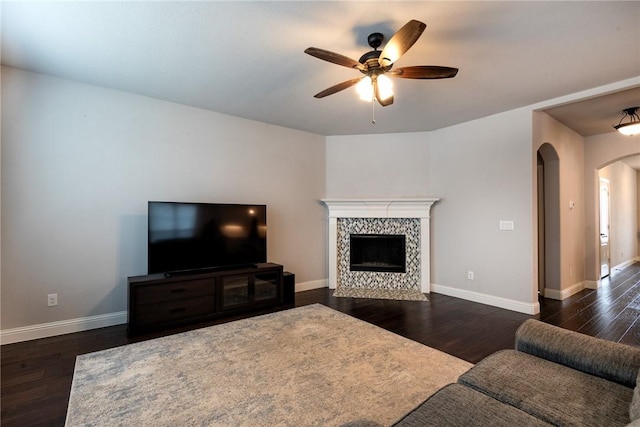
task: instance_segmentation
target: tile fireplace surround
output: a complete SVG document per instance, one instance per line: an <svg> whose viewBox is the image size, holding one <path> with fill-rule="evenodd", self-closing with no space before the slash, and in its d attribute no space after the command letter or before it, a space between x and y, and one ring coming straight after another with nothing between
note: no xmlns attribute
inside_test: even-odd
<svg viewBox="0 0 640 427"><path fill-rule="evenodd" d="M434 198L417 198L415 199L322 199L329 211L329 289L336 289L335 296L343 296L400 299L426 299L424 295L430 293L430 210L432 205L440 199ZM406 236L406 273L397 273L350 271L349 264L349 234L402 234Z"/></svg>

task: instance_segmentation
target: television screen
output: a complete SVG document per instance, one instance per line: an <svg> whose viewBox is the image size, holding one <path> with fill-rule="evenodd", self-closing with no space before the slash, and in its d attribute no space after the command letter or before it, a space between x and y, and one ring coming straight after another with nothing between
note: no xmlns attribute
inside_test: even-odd
<svg viewBox="0 0 640 427"><path fill-rule="evenodd" d="M266 262L266 205L218 204L166 202L150 201L148 205L148 273L167 273L193 270L247 265Z"/></svg>

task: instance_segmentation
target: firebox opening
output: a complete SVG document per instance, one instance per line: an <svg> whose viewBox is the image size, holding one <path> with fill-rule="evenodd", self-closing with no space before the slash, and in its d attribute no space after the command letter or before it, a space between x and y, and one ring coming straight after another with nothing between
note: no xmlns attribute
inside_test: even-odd
<svg viewBox="0 0 640 427"><path fill-rule="evenodd" d="M406 273L406 235L361 234L350 234L350 271L391 272Z"/></svg>

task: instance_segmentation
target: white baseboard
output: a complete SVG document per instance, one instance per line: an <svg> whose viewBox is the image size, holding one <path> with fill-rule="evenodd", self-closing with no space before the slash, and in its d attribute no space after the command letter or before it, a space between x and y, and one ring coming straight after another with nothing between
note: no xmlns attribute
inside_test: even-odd
<svg viewBox="0 0 640 427"><path fill-rule="evenodd" d="M532 303L528 303L480 293L451 287L434 284L432 284L431 287L432 292L463 299L509 310L532 315L540 313L540 307L538 302Z"/></svg>
<svg viewBox="0 0 640 427"><path fill-rule="evenodd" d="M295 284L295 291L300 292L315 289L324 288L328 287L328 279L322 279L318 280L310 281L298 283Z"/></svg>
<svg viewBox="0 0 640 427"><path fill-rule="evenodd" d="M127 311L119 312L54 322L10 329L0 331L0 345L8 344L77 332L122 324L127 323Z"/></svg>
<svg viewBox="0 0 640 427"><path fill-rule="evenodd" d="M590 289L599 289L602 285L602 284L601 280L595 281L587 280L583 283L585 284L585 288Z"/></svg>
<svg viewBox="0 0 640 427"><path fill-rule="evenodd" d="M583 290L588 287L586 282L579 282L566 289L560 290L551 289L545 288L544 293L544 297L557 300L563 300Z"/></svg>
<svg viewBox="0 0 640 427"><path fill-rule="evenodd" d="M610 272L617 270L621 270L635 263L636 262L640 262L640 257L635 257L635 258L622 263L610 268ZM603 286L602 279L595 281L585 281L585 288L596 290Z"/></svg>
<svg viewBox="0 0 640 427"><path fill-rule="evenodd" d="M611 271L617 270L621 270L635 263L637 260L638 259L634 258L630 260L628 260L615 266L611 268Z"/></svg>
<svg viewBox="0 0 640 427"><path fill-rule="evenodd" d="M0 331L0 345L8 344L72 333L127 323L127 312L123 311L114 313L53 322L10 329ZM297 292L327 287L329 283L327 279L296 283L295 288Z"/></svg>

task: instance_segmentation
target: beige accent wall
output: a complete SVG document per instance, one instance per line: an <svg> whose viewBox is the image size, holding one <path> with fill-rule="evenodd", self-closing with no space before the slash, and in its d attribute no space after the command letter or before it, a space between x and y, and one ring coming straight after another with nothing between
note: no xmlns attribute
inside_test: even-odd
<svg viewBox="0 0 640 427"><path fill-rule="evenodd" d="M585 280L595 283L599 283L600 273L599 250L599 208L598 204L599 194L599 177L598 170L622 158L640 153L640 135L629 137L615 132L585 137L585 158L584 171L585 193L585 204L587 208L585 212Z"/></svg>
<svg viewBox="0 0 640 427"><path fill-rule="evenodd" d="M636 245L637 243L638 252L636 255L637 259L640 260L640 171L636 171L636 188L637 190L636 195L636 199L637 203L636 210L637 225L636 230L637 230L636 234L637 238Z"/></svg>
<svg viewBox="0 0 640 427"><path fill-rule="evenodd" d="M2 203L1 190L0 192L0 331L2 327L1 321L2 313L1 300L3 299L2 272ZM1 94L2 88L0 84L0 190L2 187L2 178L3 174L2 167L2 121L2 109ZM2 73L3 67L0 67L0 83L2 80ZM0 6L0 19L1 17L2 9Z"/></svg>
<svg viewBox="0 0 640 427"><path fill-rule="evenodd" d="M547 283L548 288L545 292L546 296L561 299L582 289L584 280L584 214L585 210L583 172L584 158L584 142L583 137L543 112L533 112L533 154L537 152L543 144L550 144L557 152L559 176L557 180L558 188L550 188L544 190L558 192L558 205L556 213L559 217L559 248L552 248L554 252L559 254L560 260L559 264L560 272L552 272L554 277L559 277L560 283Z"/></svg>
<svg viewBox="0 0 640 427"><path fill-rule="evenodd" d="M637 175L636 171L621 161L617 161L599 170L599 177L608 179L610 183L610 268L623 266L635 260L637 253L637 226L638 222L637 213L638 209L637 188Z"/></svg>

